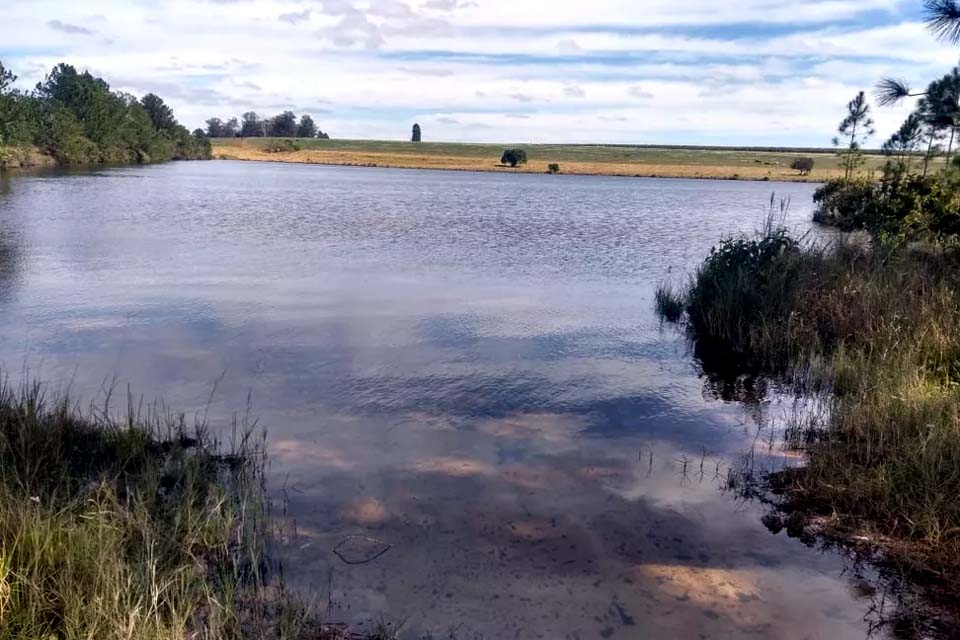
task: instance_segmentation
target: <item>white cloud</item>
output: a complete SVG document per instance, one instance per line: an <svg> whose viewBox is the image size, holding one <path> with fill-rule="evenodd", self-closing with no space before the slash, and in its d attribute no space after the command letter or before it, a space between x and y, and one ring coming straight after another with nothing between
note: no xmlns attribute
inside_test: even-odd
<svg viewBox="0 0 960 640"><path fill-rule="evenodd" d="M269 114L280 109L314 110L321 128L341 137L406 137L413 119L431 124L430 139L718 143L826 145L848 99L886 74L901 76L920 86L953 65L960 51L938 43L904 12L909 3L898 0L745 0L735 3L695 0L599 0L589 3L540 0L299 0L224 1L168 0L162 4L131 0L98 0L95 16L87 4L60 0L5 0L0 7L0 24L4 25L0 56L28 88L57 62L64 61L102 75L116 88L137 93L156 91L168 99L183 122L192 128L211 116L229 117L251 109ZM909 107L876 111L880 136L890 134Z"/></svg>

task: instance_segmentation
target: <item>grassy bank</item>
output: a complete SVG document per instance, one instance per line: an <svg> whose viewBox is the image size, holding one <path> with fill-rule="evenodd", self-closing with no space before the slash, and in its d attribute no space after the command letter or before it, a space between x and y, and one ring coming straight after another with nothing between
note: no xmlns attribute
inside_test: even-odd
<svg viewBox="0 0 960 640"><path fill-rule="evenodd" d="M295 139L281 143L294 145L284 151L276 139L265 138L213 139L213 156L224 159L404 168L507 172L546 173L550 164L558 163L562 174L792 181L823 181L843 174L835 153L824 150L777 150L674 147L623 146L615 145L519 145L527 152L529 162L516 168L504 167L499 161L504 150L515 145L343 140ZM812 157L816 163L810 175L801 175L789 166L798 157ZM866 175L883 165L883 156L869 155L862 170Z"/></svg>
<svg viewBox="0 0 960 640"><path fill-rule="evenodd" d="M844 535L856 532L879 544L898 564L931 576L954 596L960 594L960 256L955 248L927 243L890 247L841 241L820 249L771 224L755 237L727 239L714 249L684 288L660 288L656 306L663 317L684 323L707 372L722 371L728 376L763 375L791 384L797 391L820 398L823 412L798 414L788 435L791 444L808 452L807 464L778 477L784 491L784 507L820 517L829 530Z"/></svg>
<svg viewBox="0 0 960 640"><path fill-rule="evenodd" d="M74 639L297 638L303 627L306 612L270 581L265 546L271 529L263 487L263 443L248 430L236 430L229 448L223 449L201 425L190 429L181 415L130 416L121 424L97 413L85 416L63 399L47 398L38 385L16 389L0 387L0 639Z"/></svg>
<svg viewBox="0 0 960 640"><path fill-rule="evenodd" d="M41 153L38 149L30 147L13 147L0 145L0 170L5 169L33 168L44 167L51 167L57 164L56 159L51 156Z"/></svg>

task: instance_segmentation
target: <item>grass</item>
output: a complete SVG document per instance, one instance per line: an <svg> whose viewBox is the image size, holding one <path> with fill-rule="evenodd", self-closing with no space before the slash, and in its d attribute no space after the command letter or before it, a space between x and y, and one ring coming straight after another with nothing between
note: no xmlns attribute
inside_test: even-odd
<svg viewBox="0 0 960 640"><path fill-rule="evenodd" d="M828 518L834 531L864 531L902 565L934 576L955 596L960 594L960 258L954 248L943 246L904 246L888 249L841 241L819 248L772 224L756 236L728 239L715 249L683 290L660 289L657 306L677 318L677 307L707 371L726 366L731 355L742 366L794 385L798 391L813 397L825 412L796 417L801 426L790 433L793 446L807 450L808 462L782 479L785 483L785 506ZM710 361L714 353L724 354L718 361Z"/></svg>
<svg viewBox="0 0 960 640"><path fill-rule="evenodd" d="M520 145L529 155L529 163L513 169L500 165L499 160L505 148L518 147L514 144L418 143L390 141L297 139L292 142L299 150L286 153L268 153L277 145L269 138L213 139L214 156L229 159L409 168L540 173L546 173L550 164L561 164L564 174L806 181L821 181L842 175L837 156L829 149L781 149L694 147L662 147L634 145ZM789 168L794 159L803 156L814 157L816 165L810 177ZM865 174L879 170L885 160L881 155L866 155Z"/></svg>
<svg viewBox="0 0 960 640"><path fill-rule="evenodd" d="M37 383L15 389L4 383L0 388L0 639L183 640L187 638L297 638L304 627L307 611L271 579L266 551L271 523L263 490L263 440L254 437L252 428L237 427L229 448L222 449L202 424L189 429L183 416L155 413L142 417L131 411L121 424L96 411L85 416L64 398L48 398Z"/></svg>

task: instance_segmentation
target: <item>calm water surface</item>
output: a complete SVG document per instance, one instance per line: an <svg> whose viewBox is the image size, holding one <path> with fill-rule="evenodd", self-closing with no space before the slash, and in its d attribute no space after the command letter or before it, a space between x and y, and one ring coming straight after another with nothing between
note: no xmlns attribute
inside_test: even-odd
<svg viewBox="0 0 960 640"><path fill-rule="evenodd" d="M270 433L273 487L286 483L290 517L297 527L282 549L290 583L310 591L338 621L406 618L410 633L459 631L461 637L512 638L866 638L870 599L845 570L845 559L768 532L760 522L761 508L718 490L730 464L765 437L755 418L781 410L775 401L752 407L723 402L700 377L683 340L652 315L652 294L658 281L682 278L720 236L759 225L772 192L792 199L789 220L802 228L810 214L811 185L460 173L209 162L0 178L0 250L12 267L0 273L0 361L16 374L26 363L34 374L91 401L112 384L189 411L202 411L215 384L210 417L222 425L252 397L254 412ZM389 552L367 565L345 566L330 550L348 534L374 537L393 545Z"/></svg>

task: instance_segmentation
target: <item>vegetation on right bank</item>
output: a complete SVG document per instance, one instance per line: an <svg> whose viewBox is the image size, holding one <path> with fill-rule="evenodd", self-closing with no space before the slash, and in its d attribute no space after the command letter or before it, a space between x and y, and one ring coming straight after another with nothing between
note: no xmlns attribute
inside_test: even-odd
<svg viewBox="0 0 960 640"><path fill-rule="evenodd" d="M786 506L830 517L835 528L871 531L876 539L892 539L894 555L912 565L960 580L960 251L952 241L936 240L890 245L874 236L872 244L840 240L824 248L795 237L782 227L770 225L753 237L728 238L712 251L686 287L674 290L664 286L657 294L657 309L665 319L684 322L705 370L734 377L748 374L772 377L818 399L823 411L798 415L790 443L808 452L808 464L793 471L786 483Z"/></svg>
<svg viewBox="0 0 960 640"><path fill-rule="evenodd" d="M862 91L850 102L838 132L845 142L836 141L845 175L817 189L818 220L860 233L840 236L825 244L795 235L772 220L754 235L725 238L712 250L685 287L660 287L654 302L662 318L685 326L706 373L731 379L758 376L777 380L813 402L803 402L788 433L788 443L807 452L805 465L778 474L776 486L784 491L784 508L821 518L834 533L863 533L887 552L887 557L933 576L954 602L960 593L960 170L952 160L960 118L960 71L956 69L924 91L915 111L886 146L888 161L879 180L857 178L862 143L872 132L871 110ZM931 28L953 40L960 39L960 3L926 2ZM880 95L907 95L910 91L888 80L880 84ZM947 161L934 167L933 154Z"/></svg>

